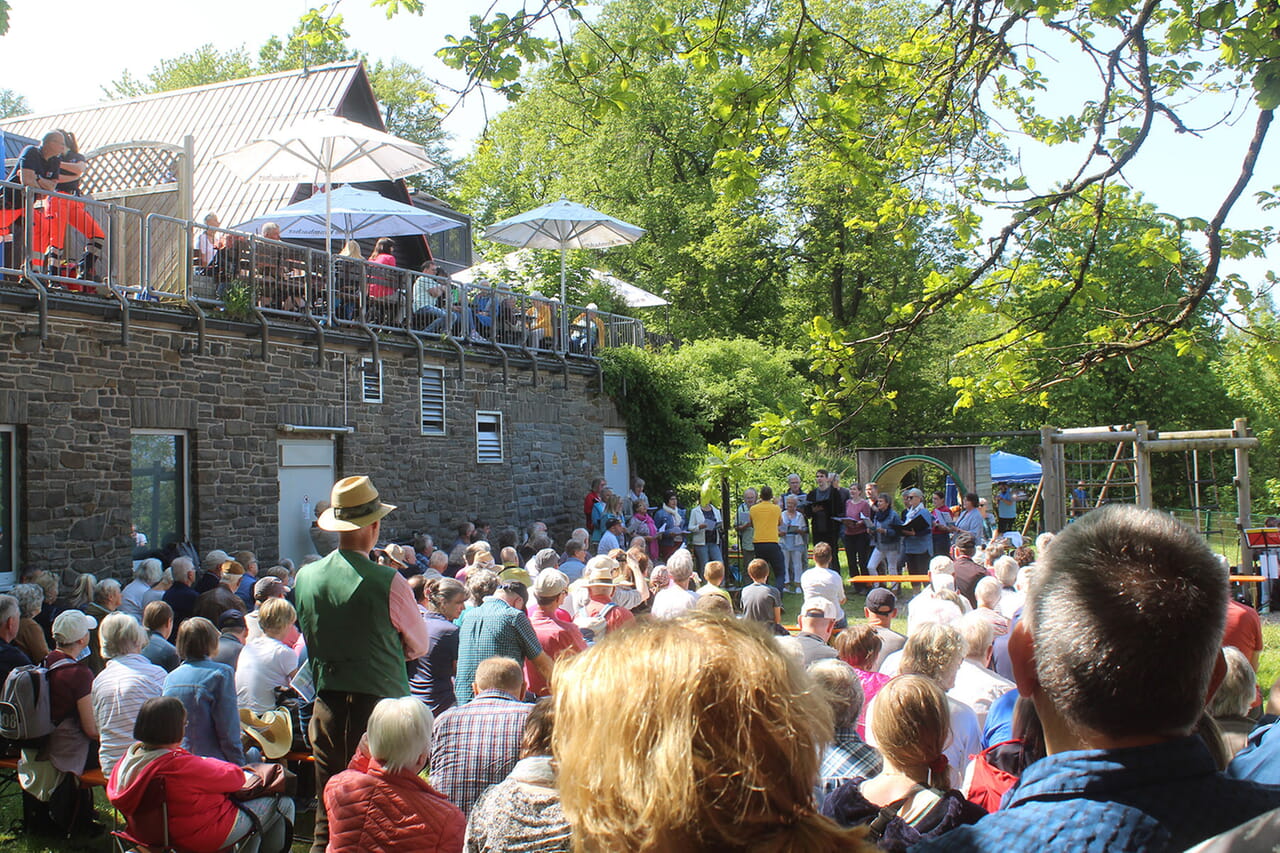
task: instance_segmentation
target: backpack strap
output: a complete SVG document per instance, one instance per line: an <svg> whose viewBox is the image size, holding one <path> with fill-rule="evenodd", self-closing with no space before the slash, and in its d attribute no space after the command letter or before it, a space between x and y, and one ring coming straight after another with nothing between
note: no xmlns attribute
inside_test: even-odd
<svg viewBox="0 0 1280 853"><path fill-rule="evenodd" d="M908 798L904 797L881 808L875 819L870 823L868 831L868 837L876 841L882 838L884 832L888 825L898 814L906 802Z"/></svg>

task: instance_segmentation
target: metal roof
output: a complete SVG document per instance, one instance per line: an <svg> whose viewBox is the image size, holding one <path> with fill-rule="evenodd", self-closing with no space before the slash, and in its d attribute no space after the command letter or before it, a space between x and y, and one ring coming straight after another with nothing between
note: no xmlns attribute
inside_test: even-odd
<svg viewBox="0 0 1280 853"><path fill-rule="evenodd" d="M104 102L62 112L26 116L0 121L0 130L37 138L50 129L65 127L75 133L81 150L88 153L108 145L135 142L162 142L180 145L187 134L194 138L193 217L198 218L215 211L223 223L243 222L289 204L298 188L292 185L243 183L212 157L231 150L306 116L317 114L338 114L381 130L385 130L362 63L354 61L229 81L124 100Z"/></svg>

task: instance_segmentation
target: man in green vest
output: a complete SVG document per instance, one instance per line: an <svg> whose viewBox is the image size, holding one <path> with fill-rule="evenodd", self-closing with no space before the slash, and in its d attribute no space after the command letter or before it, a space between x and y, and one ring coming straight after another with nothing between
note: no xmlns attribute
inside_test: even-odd
<svg viewBox="0 0 1280 853"><path fill-rule="evenodd" d="M427 653L430 639L408 583L394 568L375 564L368 556L380 539L380 519L396 507L383 503L368 476L352 476L333 485L330 505L317 520L320 528L338 533L338 550L300 569L295 588L296 604L317 692L309 733L313 749L318 801L312 853L324 853L328 842L328 826L322 796L327 779L346 768L366 728L371 711L381 699L409 696L405 661L417 659Z"/></svg>

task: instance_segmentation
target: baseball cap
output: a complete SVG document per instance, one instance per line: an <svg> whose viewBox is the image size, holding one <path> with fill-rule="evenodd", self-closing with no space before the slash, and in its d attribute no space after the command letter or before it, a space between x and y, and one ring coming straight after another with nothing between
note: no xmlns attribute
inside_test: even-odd
<svg viewBox="0 0 1280 853"><path fill-rule="evenodd" d="M534 580L530 591L536 596L546 598L556 596L565 591L569 584L567 576L557 569L548 568L540 572Z"/></svg>
<svg viewBox="0 0 1280 853"><path fill-rule="evenodd" d="M283 581L273 576L266 576L257 580L254 585L254 599L259 602L264 601L269 598L284 596L287 592L287 588Z"/></svg>
<svg viewBox="0 0 1280 853"><path fill-rule="evenodd" d="M834 619L839 619L841 611L835 603L824 597L815 596L804 600L800 613L804 616Z"/></svg>
<svg viewBox="0 0 1280 853"><path fill-rule="evenodd" d="M896 609L897 605L896 595L888 589L882 588L875 588L868 593L865 604L866 609L878 614L887 614Z"/></svg>
<svg viewBox="0 0 1280 853"><path fill-rule="evenodd" d="M84 637L88 632L97 627L98 623L94 617L75 609L62 612L54 621L52 631L55 640L66 643L74 642Z"/></svg>
<svg viewBox="0 0 1280 853"><path fill-rule="evenodd" d="M224 610L219 616L218 621L218 627L222 629L234 627L241 628L246 628L246 623L244 614L237 610L233 609Z"/></svg>

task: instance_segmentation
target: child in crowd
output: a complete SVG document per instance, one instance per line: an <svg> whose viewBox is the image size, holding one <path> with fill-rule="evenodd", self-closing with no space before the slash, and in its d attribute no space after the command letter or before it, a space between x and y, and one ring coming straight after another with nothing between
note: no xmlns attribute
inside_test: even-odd
<svg viewBox="0 0 1280 853"><path fill-rule="evenodd" d="M732 598L729 592L722 588L725 574L725 564L720 561L711 561L706 563L703 573L706 583L696 591L700 598L710 594L720 596L732 605Z"/></svg>
<svg viewBox="0 0 1280 853"><path fill-rule="evenodd" d="M771 565L765 560L757 558L748 563L748 574L753 582L742 590L743 618L766 623L775 634L781 635L787 633L781 625L782 605L781 594L778 589L767 584Z"/></svg>

